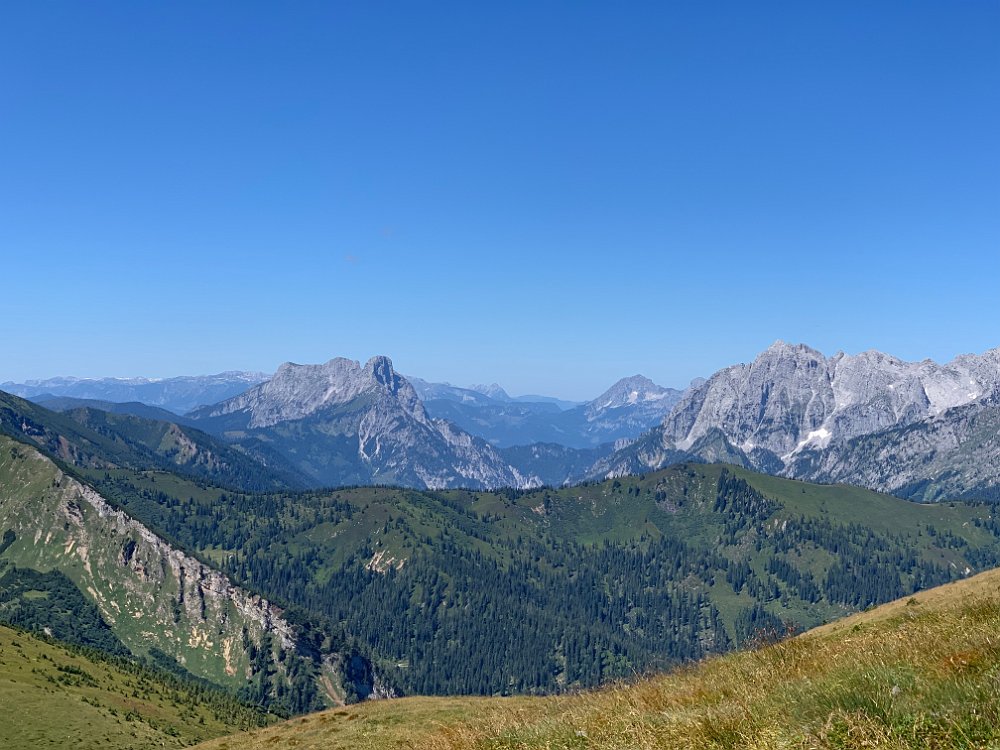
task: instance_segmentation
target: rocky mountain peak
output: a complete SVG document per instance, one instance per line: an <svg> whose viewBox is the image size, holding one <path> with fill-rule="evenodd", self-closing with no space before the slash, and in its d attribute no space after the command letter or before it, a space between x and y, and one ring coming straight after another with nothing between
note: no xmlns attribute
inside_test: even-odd
<svg viewBox="0 0 1000 750"><path fill-rule="evenodd" d="M817 366L821 363L826 363L827 359L821 352L804 344L793 344L778 340L758 355L750 365L754 367L771 366L775 363L794 363L798 366Z"/></svg>
<svg viewBox="0 0 1000 750"><path fill-rule="evenodd" d="M488 385L480 384L469 385L468 389L476 392L496 400L508 402L513 400L501 385L495 382Z"/></svg>
<svg viewBox="0 0 1000 750"><path fill-rule="evenodd" d="M375 383L388 388L389 390L394 391L398 388L400 378L395 371L391 359L383 355L377 355L368 360L364 368L364 374Z"/></svg>
<svg viewBox="0 0 1000 750"><path fill-rule="evenodd" d="M817 350L803 343L793 343L778 339L759 355L758 359L772 355L785 357L790 356L809 356L821 358L825 358L823 354Z"/></svg>
<svg viewBox="0 0 1000 750"><path fill-rule="evenodd" d="M239 412L248 412L248 427L265 427L285 421L303 418L327 406L346 403L369 391L380 389L392 395L405 391L403 395L408 404L420 404L410 385L395 372L391 360L384 356L371 357L364 367L358 361L337 357L323 364L305 365L288 362L281 365L271 379L234 398L216 405L198 416L214 417Z"/></svg>
<svg viewBox="0 0 1000 750"><path fill-rule="evenodd" d="M484 487L539 485L538 478L521 474L487 443L442 420L430 420L413 384L394 370L392 360L382 355L373 357L364 364L340 357L318 365L283 364L270 380L237 397L194 414L195 419L206 419L206 426L235 435L247 429L268 436L272 450L286 450L290 462L305 460L303 470L320 483L373 482L435 488L463 486Z"/></svg>
<svg viewBox="0 0 1000 750"><path fill-rule="evenodd" d="M710 430L719 429L733 445L747 452L761 448L785 459L804 448L824 448L832 442L906 424L976 400L995 390L1000 379L1000 359L987 354L962 357L944 366L931 362L911 363L873 349L854 355L842 354L829 358L808 346L778 341L747 365L735 365L718 372L704 384L688 392L664 423L665 433L676 448L687 449Z"/></svg>
<svg viewBox="0 0 1000 750"><path fill-rule="evenodd" d="M592 406L597 409L617 408L642 402L663 400L673 391L658 385L645 376L637 374L633 376L622 378L614 384L606 391L591 402Z"/></svg>
<svg viewBox="0 0 1000 750"><path fill-rule="evenodd" d="M620 379L601 395L586 405L587 418L591 421L602 418L611 410L618 410L628 407L636 412L634 416L637 421L648 421L651 417L655 422L665 416L679 399L682 392L661 386L644 376L639 374Z"/></svg>

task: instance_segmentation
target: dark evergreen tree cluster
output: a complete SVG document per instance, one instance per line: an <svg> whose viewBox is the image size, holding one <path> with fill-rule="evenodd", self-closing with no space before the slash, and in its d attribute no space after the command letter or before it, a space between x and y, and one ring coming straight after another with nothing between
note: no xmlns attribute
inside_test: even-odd
<svg viewBox="0 0 1000 750"><path fill-rule="evenodd" d="M129 651L114 634L95 604L86 598L73 582L60 571L39 572L35 570L10 566L0 576L0 622L37 633L45 633L65 643L94 648L113 655L129 655Z"/></svg>

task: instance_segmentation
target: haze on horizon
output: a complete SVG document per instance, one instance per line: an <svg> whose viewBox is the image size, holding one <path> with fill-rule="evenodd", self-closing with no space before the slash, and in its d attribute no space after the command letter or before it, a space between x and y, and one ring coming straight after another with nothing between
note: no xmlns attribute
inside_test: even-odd
<svg viewBox="0 0 1000 750"><path fill-rule="evenodd" d="M9 7L0 26L0 193L0 338L7 346L0 381L56 376L169 376L239 369L271 371L280 363L389 355L400 372L459 385L497 381L509 391L591 399L618 378L638 372L673 388L755 355L779 338L832 353L876 348L908 360L947 360L1000 345L994 300L1000 261L1000 101L988 93L1000 89L1000 6L988 2L881 4L877 7L791 7L775 4L669 7L515 3L490 8L447 3L415 7L311 3L281 8L233 3L152 5L55 3Z"/></svg>

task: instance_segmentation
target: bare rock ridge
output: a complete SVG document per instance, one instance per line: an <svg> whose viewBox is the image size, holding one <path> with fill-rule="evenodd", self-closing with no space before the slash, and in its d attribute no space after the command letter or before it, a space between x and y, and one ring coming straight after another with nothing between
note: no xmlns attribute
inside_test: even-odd
<svg viewBox="0 0 1000 750"><path fill-rule="evenodd" d="M822 481L858 480L870 487L890 491L932 478L915 467L935 465L937 473L950 470L962 443L955 430L943 427L962 412L962 424L970 424L969 412L986 408L1000 388L1000 348L977 355L963 355L942 366L930 360L910 363L878 351L826 356L811 347L778 341L749 363L727 367L685 393L658 428L594 466L592 475L611 475L657 467L685 452L711 460L729 460L774 473ZM908 456L909 470L899 474L892 469L893 454ZM860 456L854 443L867 440L868 452ZM979 452L988 451L979 431ZM849 468L842 458L850 453L853 461ZM878 468L866 466L877 454ZM956 454L943 461L941 452Z"/></svg>
<svg viewBox="0 0 1000 750"><path fill-rule="evenodd" d="M837 354L828 358L810 347L777 342L748 365L734 365L715 374L704 384L686 395L663 423L665 436L679 449L686 449L713 428L719 428L734 445L745 451L765 449L786 460L806 447L825 447L833 441L844 440L936 416L949 409L973 402L991 394L1000 383L1000 350L992 350L980 356L965 355L944 366L930 361L910 363L874 350L855 355Z"/></svg>
<svg viewBox="0 0 1000 750"><path fill-rule="evenodd" d="M408 380L395 371L390 358L376 355L363 366L359 362L338 357L322 365L283 364L269 380L233 398L189 415L198 425L230 437L249 436L298 459L319 483L375 482L431 488L457 487L532 487L541 482L508 465L488 443L443 420L429 417L419 396Z"/></svg>
<svg viewBox="0 0 1000 750"><path fill-rule="evenodd" d="M214 417L237 413L248 414L247 428L267 427L280 422L304 418L326 406L347 403L369 390L386 385L387 377L384 364L375 362L378 358L372 358L363 369L359 362L343 358L335 358L322 365L301 365L289 362L281 365L272 378L235 397L213 406L198 410L193 416ZM377 366L380 374L378 379L374 374Z"/></svg>

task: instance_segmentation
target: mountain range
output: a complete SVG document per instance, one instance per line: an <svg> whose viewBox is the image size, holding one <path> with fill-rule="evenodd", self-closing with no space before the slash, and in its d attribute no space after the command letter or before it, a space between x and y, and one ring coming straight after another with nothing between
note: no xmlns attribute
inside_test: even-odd
<svg viewBox="0 0 1000 750"><path fill-rule="evenodd" d="M240 465L241 450L193 428L181 435L194 446L182 455L216 455L215 461L178 460L178 435L154 420L82 410L57 413L7 394L0 415L0 619L135 657L237 691L249 701L288 713L373 694L546 692L585 685L738 646L754 628L776 619L805 626L996 564L998 528L989 504L948 503L931 514L914 503L852 487L813 485L726 466L684 462L661 471L560 488L422 491L380 486L300 491L288 489L262 465ZM385 386L391 375L378 360L368 367L340 362L329 369L351 373L362 395L371 376ZM259 392L232 407L223 417L274 419L273 411L253 411ZM318 413L325 408L288 397L284 407Z"/></svg>
<svg viewBox="0 0 1000 750"><path fill-rule="evenodd" d="M269 379L178 418L150 404L50 396L44 405L0 392L0 622L172 675L264 710L287 715L372 697L406 694L524 694L569 691L752 644L757 634L810 626L999 564L1000 526L995 515L998 403L995 351L946 364L908 363L880 354L826 357L811 348L777 343L751 363L726 369L678 394L639 377L624 379L591 403L571 405L505 401L499 390L420 384L438 395L426 402L385 356L312 365L285 364ZM634 436L583 448L548 442L499 446L431 413L425 403L450 400L483 409L505 404L543 415L581 414L577 425L632 419ZM951 499L932 508L840 482L845 479L923 500ZM651 430L638 425L662 408L667 412Z"/></svg>
<svg viewBox="0 0 1000 750"><path fill-rule="evenodd" d="M93 378L59 377L41 380L30 380L22 383L8 382L0 383L0 390L25 398L37 400L56 396L112 402L137 402L162 408L176 414L183 414L201 405L216 403L245 391L249 387L268 379L265 373L232 371L206 376L185 376L161 379L151 378Z"/></svg>
<svg viewBox="0 0 1000 750"><path fill-rule="evenodd" d="M218 376L172 378L168 380L59 378L8 385L8 389L56 411L81 413L82 409L146 418L211 433L250 458L285 471L292 483L317 486L374 482L422 487L532 487L543 483L560 484L585 471L598 458L613 450L615 441L635 437L659 423L681 394L640 376L622 379L598 398L581 404L543 396L510 397L499 384L462 388L399 375L387 357L374 357L366 365L339 357L321 365L283 364L271 378L255 373L228 373ZM177 415L168 410L204 402L222 391L229 396Z"/></svg>
<svg viewBox="0 0 1000 750"><path fill-rule="evenodd" d="M660 386L640 375L624 378L596 398L583 404L542 397L511 397L497 384L464 388L400 375L386 356L374 357L365 364L339 357L321 365L283 364L272 377L243 373L122 386L133 381L56 379L15 388L57 411L95 410L143 417L214 435L217 455L223 447L284 474L288 487L375 483L427 488L476 488L556 486L659 469L681 461L723 461L769 473L821 482L850 482L916 499L987 498L1000 494L993 469L1000 464L1000 349L958 357L944 366L931 361L907 362L878 351L828 356L807 346L778 341L749 363L730 366L682 391ZM222 387L236 393L177 417L156 404L167 385L198 401ZM85 386L131 398L138 388L156 388L142 405L55 395L71 387L81 395Z"/></svg>
<svg viewBox="0 0 1000 750"><path fill-rule="evenodd" d="M594 448L623 439L634 437L658 425L680 398L682 391L662 387L640 375L621 379L605 392L591 401L573 405L564 402L515 400L505 396L499 387L464 389L421 382L415 386L429 414L449 421L500 448L545 443L553 443L576 449Z"/></svg>
<svg viewBox="0 0 1000 750"><path fill-rule="evenodd" d="M593 476L610 476L654 469L675 461L681 452L707 460L725 460L775 474L824 482L849 481L876 489L928 500L945 496L990 496L995 493L999 454L997 400L1000 383L1000 348L978 355L963 355L942 366L930 360L912 363L876 351L828 357L810 347L777 342L750 363L725 368L685 394L660 426L593 465Z"/></svg>

